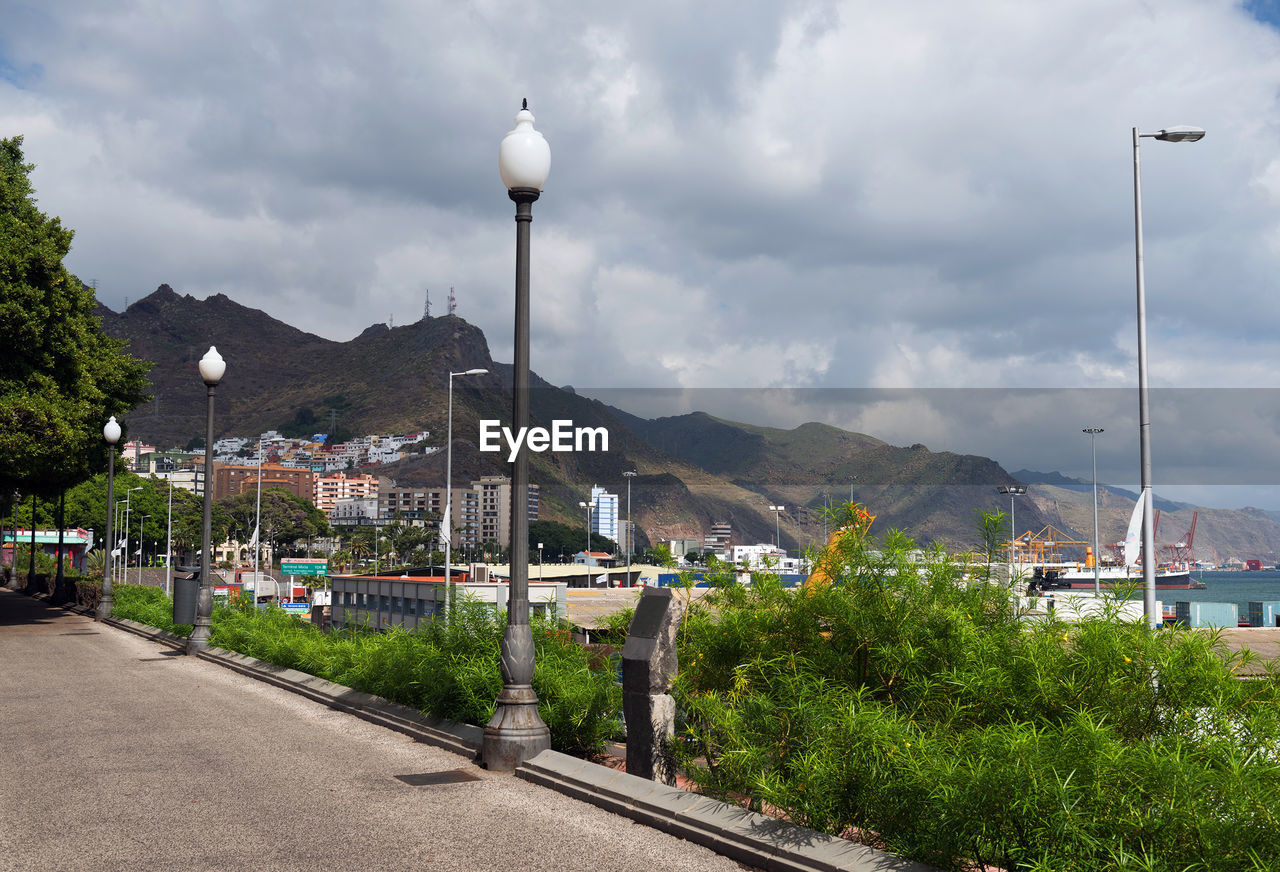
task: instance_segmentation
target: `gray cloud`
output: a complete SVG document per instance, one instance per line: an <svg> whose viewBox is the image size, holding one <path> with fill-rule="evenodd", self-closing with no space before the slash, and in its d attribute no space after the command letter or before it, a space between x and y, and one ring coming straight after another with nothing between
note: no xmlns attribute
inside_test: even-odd
<svg viewBox="0 0 1280 872"><path fill-rule="evenodd" d="M1167 388L1269 388L1280 374L1274 278L1280 258L1279 33L1237 7L1198 0L1088 2L1012 10L1007 4L825 2L589 4L572 2L226 4L69 3L9 5L0 45L0 132L25 134L42 206L78 231L70 264L115 309L166 282L196 297L219 291L315 333L346 340L375 320L415 321L428 286L440 312L449 285L457 287L460 314L485 329L496 356L509 358L513 222L496 171L496 146L526 96L553 148L553 172L534 218L534 368L553 382L603 388L1132 388L1135 375L1130 127L1193 123L1210 130L1195 146L1143 141L1152 384ZM853 416L842 424L884 427L877 437L990 454L1010 467L1069 468L1078 450L1023 429L1015 442L962 408L932 401L917 415ZM1246 414L1224 433L1205 414L1169 425L1187 445L1156 449L1183 469L1196 469L1194 453L1237 458L1234 473L1187 475L1240 482L1276 463L1269 423ZM1124 402L1093 423L1123 431Z"/></svg>

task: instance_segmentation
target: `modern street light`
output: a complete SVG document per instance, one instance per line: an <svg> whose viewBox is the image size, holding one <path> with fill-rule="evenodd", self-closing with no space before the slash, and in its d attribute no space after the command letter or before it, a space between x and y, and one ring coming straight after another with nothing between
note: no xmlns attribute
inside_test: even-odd
<svg viewBox="0 0 1280 872"><path fill-rule="evenodd" d="M1161 623L1163 617L1155 613L1155 576L1154 510L1151 479L1150 426L1147 367L1145 282L1144 273L1139 144L1141 138L1151 138L1172 142L1196 142L1205 136L1204 129L1188 126L1175 126L1152 133L1141 133L1137 127L1132 128L1134 191L1136 284L1137 308L1141 490L1143 502L1142 527L1142 552L1144 595L1144 614L1150 627L1155 628Z"/></svg>
<svg viewBox="0 0 1280 872"><path fill-rule="evenodd" d="M584 502L580 501L578 505L586 510L586 547L584 551L584 565L589 569L591 565L591 543L590 543L592 511L596 505L596 501L592 501ZM590 575L588 570L588 582L590 579Z"/></svg>
<svg viewBox="0 0 1280 872"><path fill-rule="evenodd" d="M542 581L543 553L544 543L540 542L537 545L539 560L539 581Z"/></svg>
<svg viewBox="0 0 1280 872"><path fill-rule="evenodd" d="M166 595L172 595L172 507L173 485L172 477L173 471L172 466L169 471L168 486L169 484L168 503L167 534L165 569L165 589Z"/></svg>
<svg viewBox="0 0 1280 872"><path fill-rule="evenodd" d="M123 534L124 544L121 556L121 576L127 585L127 573L129 553L130 516L131 512L131 493L144 489L140 486L129 488L126 492L125 511L123 529Z"/></svg>
<svg viewBox="0 0 1280 872"><path fill-rule="evenodd" d="M623 475L627 480L627 577L626 585L630 588L634 584L631 573L632 555L634 551L634 528L632 523L631 506L631 481L638 473L634 471L623 471Z"/></svg>
<svg viewBox="0 0 1280 872"><path fill-rule="evenodd" d="M208 648L210 635L213 593L211 549L211 527L213 488L212 462L213 454L213 418L215 389L225 373L226 364L213 345L199 362L199 371L207 390L207 409L204 471L205 477L202 529L202 544L199 587L197 594L195 623L186 648L186 654L196 654Z"/></svg>
<svg viewBox="0 0 1280 872"><path fill-rule="evenodd" d="M507 625L499 653L504 686L497 698L495 714L483 731L482 759L487 769L512 772L524 760L550 748L550 731L537 712L537 697L531 685L535 667L535 655L529 620L528 577L528 446L526 439L517 450L511 485L511 545ZM534 120L525 100L515 119L516 127L505 136L499 150L499 170L510 199L516 204L516 255L512 423L515 432L525 432L529 422L529 263L532 205L539 197L550 170L550 149L544 137L533 128Z"/></svg>
<svg viewBox="0 0 1280 872"><path fill-rule="evenodd" d="M1093 515L1094 529L1093 550L1094 588L1095 594L1100 592L1100 564L1098 515L1097 478L1096 453L1096 435L1103 432L1103 428L1084 428L1081 432L1090 435L1093 470Z"/></svg>
<svg viewBox="0 0 1280 872"><path fill-rule="evenodd" d="M446 500L444 517L442 521L443 537L446 546L445 563L446 572L444 589L445 595L445 625L448 625L451 600L451 541L452 537L451 520L451 503L452 485L451 468L452 446L452 411L453 381L454 377L481 375L488 373L487 369L478 368L460 372L449 372L448 385L448 418L446 452Z"/></svg>
<svg viewBox="0 0 1280 872"><path fill-rule="evenodd" d="M114 531L113 523L115 510L114 501L114 467L115 447L123 431L113 415L103 429L103 438L108 444L108 473L107 510L105 544L107 551L104 557L103 569L104 573L101 596L96 611L96 619L103 620L110 617L114 605L112 569L113 569Z"/></svg>
<svg viewBox="0 0 1280 872"><path fill-rule="evenodd" d="M152 515L148 514L140 515L139 534L138 542L139 546L138 553L139 558L138 565L138 585L142 586L142 568L144 557L144 548L143 529L145 522Z"/></svg>
<svg viewBox="0 0 1280 872"><path fill-rule="evenodd" d="M781 505L771 505L767 508L775 513L775 545L781 550L780 535L780 514L785 510L785 506Z"/></svg>
<svg viewBox="0 0 1280 872"><path fill-rule="evenodd" d="M1010 516L1011 526L1011 549L1010 572L1010 581L1012 582L1013 567L1016 562L1016 517L1014 499L1017 495L1024 495L1027 491L1027 485L1013 485L1009 486L997 486L997 492L1009 495L1011 508Z"/></svg>

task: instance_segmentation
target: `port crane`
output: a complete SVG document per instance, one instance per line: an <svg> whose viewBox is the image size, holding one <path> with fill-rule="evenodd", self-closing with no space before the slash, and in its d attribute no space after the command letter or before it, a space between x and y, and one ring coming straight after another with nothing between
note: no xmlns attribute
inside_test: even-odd
<svg viewBox="0 0 1280 872"><path fill-rule="evenodd" d="M1175 543L1164 547L1163 550L1168 553L1170 562L1177 563L1184 563L1189 565L1195 562L1194 553L1194 539L1199 510L1194 511L1190 529L1182 539Z"/></svg>

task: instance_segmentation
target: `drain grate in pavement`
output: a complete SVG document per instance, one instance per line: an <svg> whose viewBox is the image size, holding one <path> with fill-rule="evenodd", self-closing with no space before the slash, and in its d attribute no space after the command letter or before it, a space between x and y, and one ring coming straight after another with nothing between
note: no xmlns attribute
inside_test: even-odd
<svg viewBox="0 0 1280 872"><path fill-rule="evenodd" d="M479 781L483 781L481 777L465 769L457 769L436 772L402 775L396 775L395 778L411 786L428 786Z"/></svg>
<svg viewBox="0 0 1280 872"><path fill-rule="evenodd" d="M96 631L74 631L70 632L65 632L58 635L64 636L76 636L99 635L100 633Z"/></svg>

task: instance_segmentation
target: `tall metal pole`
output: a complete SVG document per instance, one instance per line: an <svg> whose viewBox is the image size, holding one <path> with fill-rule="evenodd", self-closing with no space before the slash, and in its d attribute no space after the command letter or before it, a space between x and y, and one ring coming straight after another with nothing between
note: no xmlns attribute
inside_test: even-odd
<svg viewBox="0 0 1280 872"><path fill-rule="evenodd" d="M1139 144L1140 137L1138 127L1132 129L1135 220L1135 248L1138 348L1139 408L1141 492L1143 503L1142 532L1142 549L1144 604L1144 614L1150 627L1155 628L1158 624L1155 608L1155 566L1153 497L1151 487L1150 420L1148 392L1146 308L1145 297Z"/></svg>
<svg viewBox="0 0 1280 872"><path fill-rule="evenodd" d="M140 515L139 540L138 539L139 548L138 576L138 585L142 586L142 567L144 554L143 553L143 529L145 522L152 515L148 514Z"/></svg>
<svg viewBox="0 0 1280 872"><path fill-rule="evenodd" d="M257 462L257 485L255 531L251 538L254 551L253 557L255 593L256 598L260 578L259 563L259 556L261 548L261 536L260 532L261 522L262 463L262 441L261 436L258 441Z"/></svg>
<svg viewBox="0 0 1280 872"><path fill-rule="evenodd" d="M1100 593L1100 564L1099 541L1098 510L1097 474L1096 459L1096 435L1105 431L1101 428L1085 428L1083 432L1090 435L1093 471L1093 513L1094 531L1093 548L1094 590L1095 594Z"/></svg>
<svg viewBox="0 0 1280 872"><path fill-rule="evenodd" d="M173 486L172 481L173 467L169 471L169 482L167 526L165 591L167 595L171 595L172 591L172 504Z"/></svg>
<svg viewBox="0 0 1280 872"><path fill-rule="evenodd" d="M212 600L213 596L211 549L212 545L211 521L213 494L213 417L216 380L212 383L206 381L207 393L207 410L205 452L205 480L202 527L202 541L200 581L197 596L197 612L192 634L189 638L186 653L195 654L208 648L211 631Z"/></svg>
<svg viewBox="0 0 1280 872"><path fill-rule="evenodd" d="M496 700L496 712L484 729L482 757L487 769L511 772L525 760L550 747L550 732L537 711L537 697L531 685L536 662L529 617L528 578L528 442L522 442L515 459L511 491L510 571L506 629L499 652L504 686ZM509 188L509 197L516 205L516 258L513 390L513 429L525 433L529 422L529 324L530 320L529 259L532 204L540 197L537 189Z"/></svg>
<svg viewBox="0 0 1280 872"><path fill-rule="evenodd" d="M633 586L631 570L632 562L632 555L634 551L634 530L631 512L631 479L637 475L636 471L626 471L622 474L627 480L627 587Z"/></svg>
<svg viewBox="0 0 1280 872"><path fill-rule="evenodd" d="M452 449L452 410L453 382L454 374L450 371L448 381L448 416L446 450L445 515L443 521L445 536L445 568L446 572L444 589L445 597L445 626L448 627L449 615L451 603L451 550L452 528L451 521L452 509L451 505L452 487L451 465Z"/></svg>

